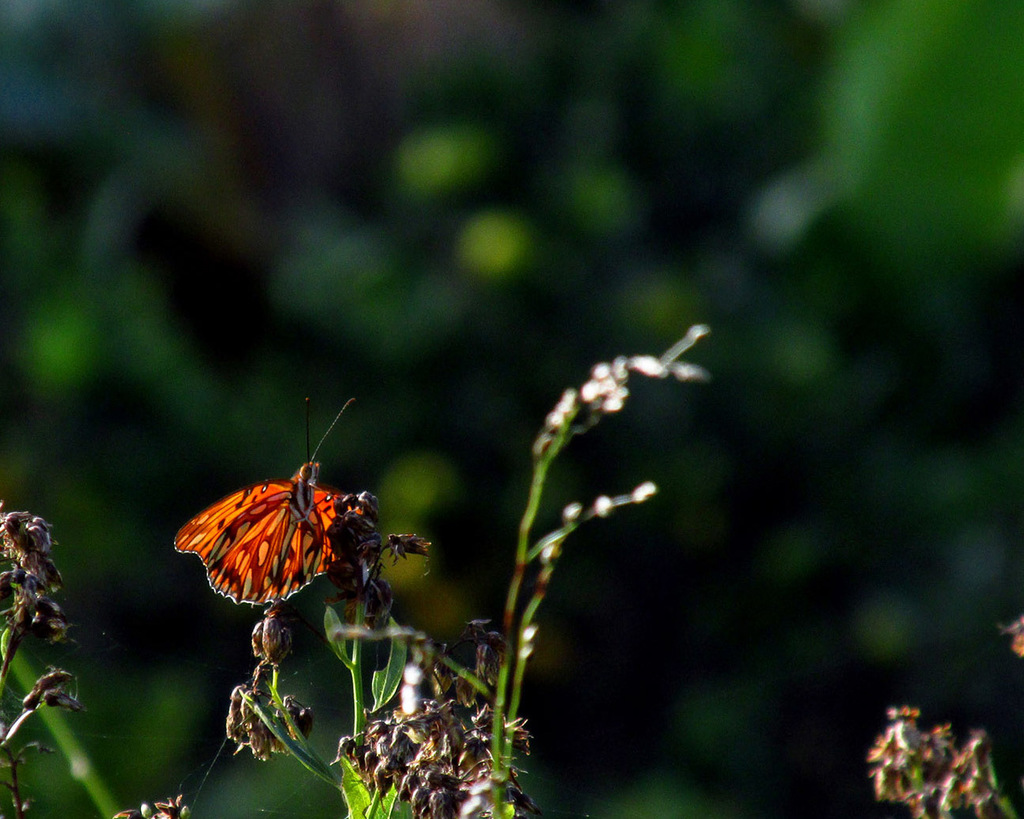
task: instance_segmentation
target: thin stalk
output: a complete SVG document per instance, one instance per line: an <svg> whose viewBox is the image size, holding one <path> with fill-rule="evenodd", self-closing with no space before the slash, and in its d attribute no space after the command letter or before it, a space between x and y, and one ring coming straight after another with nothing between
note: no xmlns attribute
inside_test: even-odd
<svg viewBox="0 0 1024 819"><path fill-rule="evenodd" d="M366 817L375 817L379 808L381 800L381 796L380 789L375 789L371 801L370 805L366 812Z"/></svg>
<svg viewBox="0 0 1024 819"><path fill-rule="evenodd" d="M525 509L519 525L516 549L515 569L506 600L503 625L506 636L511 640L516 607L528 561L530 534L536 519L548 471L552 463L571 437L573 422L579 410L574 409L565 415L559 427L551 437L546 446L540 453L535 455L532 475Z"/></svg>
<svg viewBox="0 0 1024 819"><path fill-rule="evenodd" d="M111 816L119 810L111 791L94 768L90 759L68 726L65 713L57 708L42 706L36 710L54 741L69 763L71 777L81 782L97 810L102 816ZM37 676L31 669L27 660L19 654L14 657L10 665L11 671L18 684L26 689L30 689L35 683Z"/></svg>
<svg viewBox="0 0 1024 819"><path fill-rule="evenodd" d="M361 735L365 726L365 695L362 666L363 648L363 640L354 638L351 642L350 666L349 666L352 678L354 707L353 722L353 736ZM355 605L354 624L361 624L365 618L365 602L360 601Z"/></svg>
<svg viewBox="0 0 1024 819"><path fill-rule="evenodd" d="M518 647L514 661L510 691L510 697L505 720L509 726L517 719L529 651L524 650L526 645L525 632L532 625L540 605L545 595L554 567L554 559L543 567L539 576L535 592L525 609L520 623L517 643ZM511 741L514 728L510 727L505 730L507 747L511 747Z"/></svg>
<svg viewBox="0 0 1024 819"><path fill-rule="evenodd" d="M509 683L512 668L520 652L522 628L515 628L515 618L526 570L530 560L530 538L539 508L549 468L570 437L576 410L566 414L561 424L542 451L535 456L527 503L519 525L514 572L510 584L503 617L504 632L509 643L509 649L500 667L495 693L491 748L495 781L502 781L507 773L511 755L505 728L506 722L506 704L511 696L517 703L519 698L514 683L510 692Z"/></svg>

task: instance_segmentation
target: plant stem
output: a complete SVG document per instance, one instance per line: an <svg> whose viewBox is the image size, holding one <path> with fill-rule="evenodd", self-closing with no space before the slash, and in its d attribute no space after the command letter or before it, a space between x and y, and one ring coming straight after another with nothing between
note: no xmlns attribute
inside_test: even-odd
<svg viewBox="0 0 1024 819"><path fill-rule="evenodd" d="M100 815L111 816L119 809L111 792L93 766L88 756L68 726L64 712L59 709L47 706L40 706L36 711L49 731L55 742L69 763L71 777L81 782ZM29 690L35 684L36 676L22 655L16 655L10 665L14 677L18 684Z"/></svg>
<svg viewBox="0 0 1024 819"><path fill-rule="evenodd" d="M517 672L510 691L509 682L513 665L518 667L522 636L523 623L516 628L515 621L521 590L530 557L530 540L550 466L571 436L572 425L577 413L575 410L565 415L560 426L542 451L535 455L533 469L526 507L519 526L514 570L506 601L503 618L503 630L509 645L505 658L500 668L495 693L491 748L493 764L492 771L496 782L503 781L511 763L510 736L506 736L506 704L511 700L517 709L519 697L516 688L521 685L522 674Z"/></svg>
<svg viewBox="0 0 1024 819"><path fill-rule="evenodd" d="M352 677L354 706L353 723L353 736L359 736L363 732L365 725L365 695L361 660L363 655L362 647L364 642L360 639L351 640L350 671ZM365 602L360 601L355 605L354 620L354 625L361 625L365 617Z"/></svg>

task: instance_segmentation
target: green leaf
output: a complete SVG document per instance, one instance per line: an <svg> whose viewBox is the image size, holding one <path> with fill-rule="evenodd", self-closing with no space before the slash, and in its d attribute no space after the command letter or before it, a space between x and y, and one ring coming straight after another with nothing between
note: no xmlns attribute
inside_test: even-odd
<svg viewBox="0 0 1024 819"><path fill-rule="evenodd" d="M304 737L300 740L293 737L275 715L256 700L249 696L243 695L249 705L273 734L301 764L311 772L335 787L344 784L339 781L337 773L318 755L306 741Z"/></svg>
<svg viewBox="0 0 1024 819"><path fill-rule="evenodd" d="M342 769L342 790L351 819L374 819L366 815L372 801L370 793L355 770L350 760L342 755L340 761Z"/></svg>
<svg viewBox="0 0 1024 819"><path fill-rule="evenodd" d="M408 802L398 802L393 803L391 819L413 819L412 814L411 807Z"/></svg>
<svg viewBox="0 0 1024 819"><path fill-rule="evenodd" d="M334 652L347 666L351 667L351 659L349 655L348 640L341 638L340 640L337 636L344 625L333 607L326 605L324 617L324 627L326 639Z"/></svg>
<svg viewBox="0 0 1024 819"><path fill-rule="evenodd" d="M392 816L397 797L397 790L393 785L388 791L384 798L380 802L371 819L387 819Z"/></svg>
<svg viewBox="0 0 1024 819"><path fill-rule="evenodd" d="M391 640L389 656L386 666L382 669L374 671L371 682L371 688L374 699L372 711L376 711L385 705L395 694L401 683L408 653L408 647L405 641L399 640ZM398 627L397 621L391 619L389 625Z"/></svg>

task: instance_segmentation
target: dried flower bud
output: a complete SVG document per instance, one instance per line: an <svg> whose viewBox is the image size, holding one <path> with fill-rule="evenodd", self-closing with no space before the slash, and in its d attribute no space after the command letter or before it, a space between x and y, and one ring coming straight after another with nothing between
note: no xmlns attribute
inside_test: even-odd
<svg viewBox="0 0 1024 819"><path fill-rule="evenodd" d="M36 601L35 611L30 626L31 633L35 636L50 642L61 642L66 635L68 625L66 617L61 609L50 597L40 596Z"/></svg>
<svg viewBox="0 0 1024 819"><path fill-rule="evenodd" d="M391 551L396 560L400 557L404 557L409 554L414 554L424 556L428 556L428 548L431 544L425 539L414 534L405 534L397 535L393 534L388 536L387 549Z"/></svg>
<svg viewBox="0 0 1024 819"><path fill-rule="evenodd" d="M482 736L476 734L467 737L458 761L458 770L464 774L471 773L480 763L490 763L490 743Z"/></svg>
<svg viewBox="0 0 1024 819"><path fill-rule="evenodd" d="M508 799L517 809L517 816L520 810L536 815L541 814L541 810L535 801L519 788L519 786L510 782L506 789Z"/></svg>
<svg viewBox="0 0 1024 819"><path fill-rule="evenodd" d="M375 628L382 627L388 623L393 602L393 593L390 583L382 578L376 578L366 585L365 615L368 627Z"/></svg>
<svg viewBox="0 0 1024 819"><path fill-rule="evenodd" d="M237 744L236 753L248 744L254 756L262 761L268 760L273 751L284 748L246 701L246 697L253 698L258 695L250 685L239 685L233 689L230 699L228 715L226 721L226 737Z"/></svg>
<svg viewBox="0 0 1024 819"><path fill-rule="evenodd" d="M429 800L429 814L432 819L455 819L458 806L458 802L455 792L449 789L435 790L431 793Z"/></svg>
<svg viewBox="0 0 1024 819"><path fill-rule="evenodd" d="M50 690L44 693L42 700L44 704L50 707L62 708L71 711L81 711L85 708L76 698L72 697L62 690Z"/></svg>
<svg viewBox="0 0 1024 819"><path fill-rule="evenodd" d="M20 585L20 579L15 579L18 574L24 575L24 571L19 569L5 571L0 574L0 600L7 599L13 592L13 587L16 583Z"/></svg>
<svg viewBox="0 0 1024 819"><path fill-rule="evenodd" d="M524 718L520 718L506 725L512 728L512 744L515 749L526 754L530 754L530 743L531 735L525 726L526 722Z"/></svg>
<svg viewBox="0 0 1024 819"><path fill-rule="evenodd" d="M268 761L274 751L283 749L266 724L261 720L256 718L251 721L248 736L248 744L254 757L261 761Z"/></svg>
<svg viewBox="0 0 1024 819"><path fill-rule="evenodd" d="M476 701L477 692L473 685L467 680L462 677L458 677L455 682L455 687L456 699L459 704L470 708Z"/></svg>
<svg viewBox="0 0 1024 819"><path fill-rule="evenodd" d="M226 720L226 737L240 746L244 745L247 740L247 729L246 724L248 717L248 710L242 696L246 690L245 686L237 685L230 694L228 714Z"/></svg>
<svg viewBox="0 0 1024 819"><path fill-rule="evenodd" d="M284 698L284 705L294 723L303 736L308 738L312 730L314 718L312 709L308 707L303 706L290 695Z"/></svg>
<svg viewBox="0 0 1024 819"><path fill-rule="evenodd" d="M287 617L277 606L273 606L268 611L264 619L258 622L252 631L252 645L254 654L257 659L275 666L279 665L291 651L292 643L292 630L286 621Z"/></svg>
<svg viewBox="0 0 1024 819"><path fill-rule="evenodd" d="M496 684L500 667L506 648L504 638L497 632L487 632L477 644L476 663L475 672L483 681L492 686Z"/></svg>
<svg viewBox="0 0 1024 819"><path fill-rule="evenodd" d="M23 700L23 708L27 711L35 710L40 704L53 704L45 701L48 696L53 697L56 692L62 692L63 687L73 679L72 674L60 669L52 669L38 679L29 693ZM79 703L77 708L71 710L82 710Z"/></svg>
<svg viewBox="0 0 1024 819"><path fill-rule="evenodd" d="M155 806L158 812L155 814L154 819L189 819L191 814L189 807L182 802L184 796L180 795L169 801L165 802L157 802Z"/></svg>
<svg viewBox="0 0 1024 819"><path fill-rule="evenodd" d="M431 686L435 697L440 699L445 696L455 681L455 675L453 671L441 662L436 662L433 667L430 676Z"/></svg>
<svg viewBox="0 0 1024 819"><path fill-rule="evenodd" d="M46 556L50 554L52 546L52 541L49 524L42 518L37 516L33 516L25 523L25 530L29 543L28 551L33 552L41 556Z"/></svg>
<svg viewBox="0 0 1024 819"><path fill-rule="evenodd" d="M417 817L429 816L429 803L431 791L427 786L421 786L414 789L409 800L410 805L414 816Z"/></svg>
<svg viewBox="0 0 1024 819"><path fill-rule="evenodd" d="M357 745L355 739L350 736L343 736L339 741L337 753L333 763L336 763L344 758L354 760Z"/></svg>

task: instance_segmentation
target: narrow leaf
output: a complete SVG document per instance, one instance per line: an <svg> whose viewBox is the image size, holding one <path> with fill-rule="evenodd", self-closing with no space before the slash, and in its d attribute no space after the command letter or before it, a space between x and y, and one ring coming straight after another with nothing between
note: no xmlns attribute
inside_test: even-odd
<svg viewBox="0 0 1024 819"><path fill-rule="evenodd" d="M351 662L348 650L348 641L338 636L341 632L343 625L334 608L330 606L325 606L324 623L325 636L332 650L347 666L351 667Z"/></svg>
<svg viewBox="0 0 1024 819"><path fill-rule="evenodd" d="M366 815L372 799L368 790L355 770L350 760L342 754L340 761L342 769L342 789L351 819L372 819Z"/></svg>
<svg viewBox="0 0 1024 819"><path fill-rule="evenodd" d="M273 734L304 767L311 772L335 787L340 785L337 774L308 744L304 738L300 741L293 737L282 723L273 714L254 699L246 696L246 701Z"/></svg>
<svg viewBox="0 0 1024 819"><path fill-rule="evenodd" d="M388 660L385 668L374 671L371 682L371 688L374 699L372 711L376 711L388 703L397 691L401 683L408 653L408 647L405 641L399 640L391 640ZM398 626L392 618L390 625Z"/></svg>
<svg viewBox="0 0 1024 819"><path fill-rule="evenodd" d="M392 786L380 804L373 819L388 819L392 814L397 798L397 789Z"/></svg>

